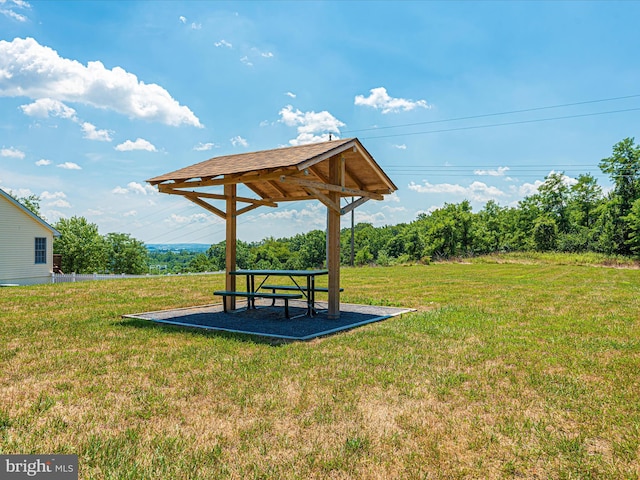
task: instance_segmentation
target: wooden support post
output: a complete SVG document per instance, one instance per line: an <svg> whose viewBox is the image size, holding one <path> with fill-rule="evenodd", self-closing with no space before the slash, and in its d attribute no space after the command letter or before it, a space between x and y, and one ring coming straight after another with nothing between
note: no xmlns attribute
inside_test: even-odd
<svg viewBox="0 0 640 480"><path fill-rule="evenodd" d="M340 221L341 217L340 212L333 209L328 208L328 221L327 231L328 253L327 265L329 273L328 284L328 318L333 319L339 318L340 314ZM329 161L329 169L330 183L334 185L341 185L342 181L341 158L332 157ZM333 203L340 205L340 193L333 191L329 191L328 196Z"/></svg>
<svg viewBox="0 0 640 480"><path fill-rule="evenodd" d="M236 240L237 234L236 209L237 201L236 196L237 186L234 184L224 185L224 195L226 199L226 254L225 261L226 281L225 283L227 291L236 291L236 276L228 274L232 271L236 269ZM228 296L223 299L226 303L227 310L234 310L236 302L234 296Z"/></svg>

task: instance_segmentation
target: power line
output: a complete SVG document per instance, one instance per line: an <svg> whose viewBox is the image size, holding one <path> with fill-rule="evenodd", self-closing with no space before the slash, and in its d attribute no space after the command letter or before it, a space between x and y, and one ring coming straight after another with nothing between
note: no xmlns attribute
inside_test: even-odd
<svg viewBox="0 0 640 480"><path fill-rule="evenodd" d="M405 133L384 135L368 137L363 137L362 140L369 139L389 138L394 137L409 136L436 133L439 133L487 128L512 125L536 123L548 121L586 117L635 111L639 111L640 107L637 108L634 108L601 112L597 112L582 114L577 114L564 116L527 120L516 121L500 123L469 126L418 132Z"/></svg>
<svg viewBox="0 0 640 480"><path fill-rule="evenodd" d="M507 115L537 111L582 105L620 100L640 97L640 93L632 95L585 101L539 107L535 107L524 109L484 114L475 115L428 121L388 126L346 130L342 133L348 133L398 128L402 128L414 126L440 123L489 117Z"/></svg>

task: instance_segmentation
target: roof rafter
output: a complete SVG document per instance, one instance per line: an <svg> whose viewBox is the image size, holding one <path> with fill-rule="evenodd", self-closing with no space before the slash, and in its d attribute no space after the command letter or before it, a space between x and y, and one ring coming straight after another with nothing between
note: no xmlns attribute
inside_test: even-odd
<svg viewBox="0 0 640 480"><path fill-rule="evenodd" d="M280 181L294 183L302 186L306 188L309 187L320 190L325 190L346 194L346 196L363 196L377 200L381 200L384 198L382 194L363 190L350 188L338 185L335 185L291 177L281 176Z"/></svg>

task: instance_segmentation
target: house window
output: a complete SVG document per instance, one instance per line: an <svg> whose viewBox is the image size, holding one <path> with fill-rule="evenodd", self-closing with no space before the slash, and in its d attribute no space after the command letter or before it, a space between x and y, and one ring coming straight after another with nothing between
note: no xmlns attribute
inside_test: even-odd
<svg viewBox="0 0 640 480"><path fill-rule="evenodd" d="M46 251L46 237L35 237L35 264L47 264Z"/></svg>

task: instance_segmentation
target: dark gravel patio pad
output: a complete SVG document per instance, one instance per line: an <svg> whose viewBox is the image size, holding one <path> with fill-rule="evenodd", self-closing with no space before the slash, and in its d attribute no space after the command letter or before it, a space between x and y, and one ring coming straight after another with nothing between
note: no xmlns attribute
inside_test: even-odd
<svg viewBox="0 0 640 480"><path fill-rule="evenodd" d="M326 311L320 313L312 318L301 316L297 318L285 319L283 306L275 307L264 305L255 310L247 310L243 307L233 312L224 313L220 304L161 311L124 315L123 318L140 319L167 324L247 334L274 338L304 341L371 323L413 311L412 309L349 304L342 303L340 307L340 319L328 319ZM290 302L290 312L292 317L303 314L307 305L301 302ZM320 307L326 306L320 302Z"/></svg>

